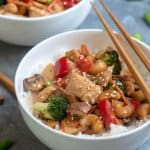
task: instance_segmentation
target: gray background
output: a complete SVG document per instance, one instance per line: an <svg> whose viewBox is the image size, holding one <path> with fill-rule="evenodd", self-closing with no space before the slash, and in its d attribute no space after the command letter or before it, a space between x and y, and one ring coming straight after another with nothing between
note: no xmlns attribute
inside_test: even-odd
<svg viewBox="0 0 150 150"><path fill-rule="evenodd" d="M37 140L34 136L28 129L23 120L19 111L18 106L15 100L15 96L10 95L1 85L0 88L0 92L4 95L6 100L3 106L0 106L0 140L7 139L11 139L15 141L17 143L10 149L13 150L47 150L47 148ZM141 34L142 36L142 40L146 43L150 45L150 27L149 27L144 23L142 18L143 18L144 13L146 10L150 10L150 1L148 0L136 2L129 2L125 0L105 0L105 1L109 6L114 13L120 20L125 27L131 35L137 32ZM14 79L15 72L18 64L21 59L24 55L31 47L23 47L11 45L1 42L0 43L0 71L1 71L7 74L12 79ZM87 18L79 28L79 29L86 28L103 28L97 17L93 11L92 10ZM138 150L150 150L150 138L145 144L141 146ZM98 7L100 8L110 24L114 30L116 30L114 26L106 15L106 13L101 9L103 8L99 4Z"/></svg>

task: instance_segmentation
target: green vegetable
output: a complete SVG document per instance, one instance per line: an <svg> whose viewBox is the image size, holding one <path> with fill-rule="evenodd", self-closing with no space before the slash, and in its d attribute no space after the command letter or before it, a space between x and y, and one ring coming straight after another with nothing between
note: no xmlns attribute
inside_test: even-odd
<svg viewBox="0 0 150 150"><path fill-rule="evenodd" d="M52 96L49 101L48 110L48 111L52 116L54 120L62 120L66 115L66 111L68 103L68 101L62 97L60 96Z"/></svg>
<svg viewBox="0 0 150 150"><path fill-rule="evenodd" d="M122 67L120 60L118 59L115 63L113 67L112 75L113 74L119 75L121 73Z"/></svg>
<svg viewBox="0 0 150 150"><path fill-rule="evenodd" d="M43 115L43 117L48 118L46 119L61 120L66 116L66 111L68 103L68 101L62 97L60 96L52 96L49 100L49 102L48 103L44 103L40 102L35 103L33 108L36 112L37 111Z"/></svg>
<svg viewBox="0 0 150 150"><path fill-rule="evenodd" d="M136 33L132 36L135 38L139 40L141 40L142 39L141 34L137 33Z"/></svg>
<svg viewBox="0 0 150 150"><path fill-rule="evenodd" d="M118 57L118 53L114 50L109 50L111 51L107 51L105 55L102 59L107 65L107 66L111 66L117 61L119 56Z"/></svg>
<svg viewBox="0 0 150 150"><path fill-rule="evenodd" d="M144 16L144 20L146 24L150 26L150 11L146 11L148 12L145 12Z"/></svg>
<svg viewBox="0 0 150 150"><path fill-rule="evenodd" d="M54 84L50 81L48 81L42 86L45 88L49 86L52 86Z"/></svg>
<svg viewBox="0 0 150 150"><path fill-rule="evenodd" d="M105 90L112 89L113 88L113 84L109 82L105 88Z"/></svg>
<svg viewBox="0 0 150 150"><path fill-rule="evenodd" d="M43 117L49 119L53 119L52 115L48 112L48 103L37 102L33 105L33 109L43 115Z"/></svg>
<svg viewBox="0 0 150 150"><path fill-rule="evenodd" d="M124 83L124 82L121 81L116 79L115 81L116 83L120 88L123 92L124 94L126 91L126 87Z"/></svg>
<svg viewBox="0 0 150 150"><path fill-rule="evenodd" d="M1 141L0 144L0 150L7 150L15 143L13 141L9 140L4 140L6 141Z"/></svg>

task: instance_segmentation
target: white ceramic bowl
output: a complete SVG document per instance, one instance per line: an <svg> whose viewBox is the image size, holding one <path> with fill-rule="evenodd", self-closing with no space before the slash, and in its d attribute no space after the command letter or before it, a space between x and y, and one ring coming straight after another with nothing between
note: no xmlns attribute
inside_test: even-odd
<svg viewBox="0 0 150 150"><path fill-rule="evenodd" d="M18 67L15 78L15 85L16 93L18 100L21 112L25 121L29 128L40 141L44 143L48 147L54 150L134 150L140 145L149 137L150 133L150 122L145 123L139 127L125 133L120 134L107 137L99 137L95 138L83 137L78 137L66 134L55 130L48 127L39 120L33 116L29 108L27 100L23 94L23 85L22 83L23 79L29 76L37 71L39 67L47 63L52 62L61 55L63 55L65 51L70 49L79 48L82 43L86 43L90 50L94 50L98 48L103 49L108 46L113 45L106 34L100 30L76 30L78 31L73 31L60 34L46 40L42 42L30 50L25 56L22 60ZM145 53L150 56L150 50L148 46L141 42L137 42L142 48ZM132 53L132 59L138 62L137 58ZM131 52L129 48L124 41L122 41L126 48ZM143 68L142 70L143 74L145 71ZM142 68L143 66L139 67ZM137 64L140 65L140 63Z"/></svg>
<svg viewBox="0 0 150 150"><path fill-rule="evenodd" d="M34 45L51 36L55 34L56 34L74 29L78 27L84 20L86 18L90 11L90 5L88 1L89 0L82 0L80 3L69 9L63 12L56 14L43 17L31 18L16 17L10 16L0 15L0 40L9 43L19 45L24 45L29 46Z"/></svg>

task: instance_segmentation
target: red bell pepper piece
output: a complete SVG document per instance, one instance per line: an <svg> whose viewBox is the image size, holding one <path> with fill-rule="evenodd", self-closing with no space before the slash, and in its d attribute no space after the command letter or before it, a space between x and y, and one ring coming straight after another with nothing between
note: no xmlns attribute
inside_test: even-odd
<svg viewBox="0 0 150 150"><path fill-rule="evenodd" d="M72 7L79 2L76 0L63 0L63 4L65 9L68 9Z"/></svg>
<svg viewBox="0 0 150 150"><path fill-rule="evenodd" d="M142 104L137 100L131 100L131 104L132 104L135 110L139 109L137 108Z"/></svg>
<svg viewBox="0 0 150 150"><path fill-rule="evenodd" d="M66 57L62 57L58 59L55 63L54 69L55 73L55 74L57 78L60 77L67 75L67 74L69 71L70 70L68 62Z"/></svg>
<svg viewBox="0 0 150 150"><path fill-rule="evenodd" d="M112 123L112 108L111 104L108 99L103 99L99 100L98 106L101 114L102 116L103 122L104 120L105 126L109 127L108 126Z"/></svg>
<svg viewBox="0 0 150 150"><path fill-rule="evenodd" d="M32 2L32 0L22 0L26 3Z"/></svg>
<svg viewBox="0 0 150 150"><path fill-rule="evenodd" d="M65 88L66 84L66 80L62 78L57 78L55 82L55 85L59 87Z"/></svg>
<svg viewBox="0 0 150 150"><path fill-rule="evenodd" d="M92 66L92 62L89 60L83 57L84 58L80 57L79 57L77 61L77 67L83 72L88 72Z"/></svg>

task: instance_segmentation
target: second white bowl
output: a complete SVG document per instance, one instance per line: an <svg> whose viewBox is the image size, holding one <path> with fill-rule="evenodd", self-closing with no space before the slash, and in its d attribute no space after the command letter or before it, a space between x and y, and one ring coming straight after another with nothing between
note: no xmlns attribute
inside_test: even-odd
<svg viewBox="0 0 150 150"><path fill-rule="evenodd" d="M30 18L16 17L10 16L0 15L0 40L9 43L19 45L30 46L34 45L51 36L59 33L71 30L76 28L82 23L89 13L91 8L89 3L88 0L80 0L82 1L73 7L63 12L56 14L43 17L34 18Z"/></svg>

